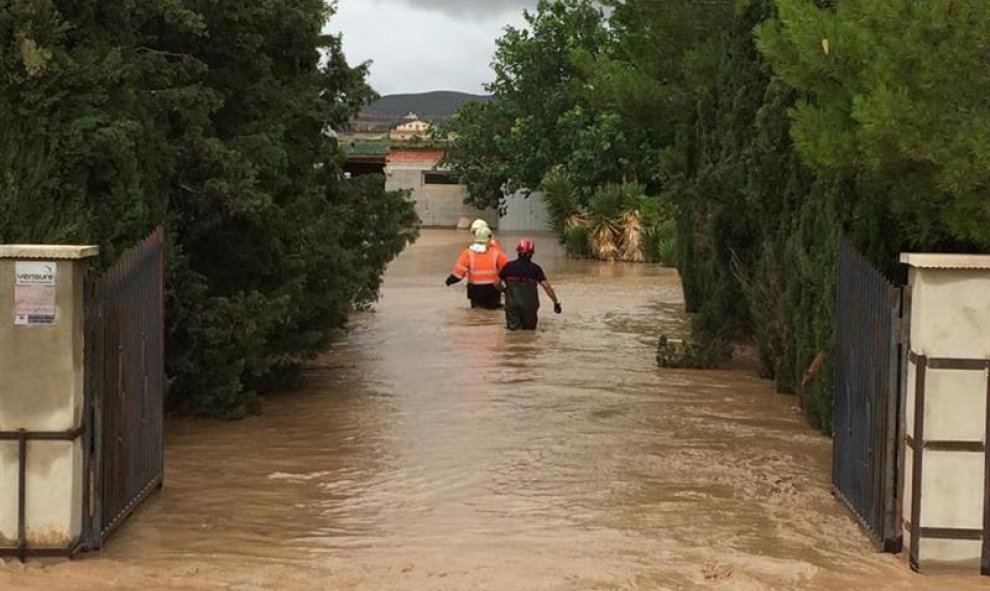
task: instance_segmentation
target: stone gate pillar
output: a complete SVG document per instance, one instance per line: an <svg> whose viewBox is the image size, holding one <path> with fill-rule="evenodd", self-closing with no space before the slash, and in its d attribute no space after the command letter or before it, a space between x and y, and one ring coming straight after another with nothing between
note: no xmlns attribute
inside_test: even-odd
<svg viewBox="0 0 990 591"><path fill-rule="evenodd" d="M8 555L70 554L82 543L84 495L84 284L88 259L99 253L95 246L34 246L0 245L0 553Z"/></svg>
<svg viewBox="0 0 990 591"><path fill-rule="evenodd" d="M905 540L911 566L916 570L932 564L962 566L990 574L990 447L987 440L990 429L990 380L990 256L926 254L903 254L900 261L909 265L910 333L906 371L903 508Z"/></svg>

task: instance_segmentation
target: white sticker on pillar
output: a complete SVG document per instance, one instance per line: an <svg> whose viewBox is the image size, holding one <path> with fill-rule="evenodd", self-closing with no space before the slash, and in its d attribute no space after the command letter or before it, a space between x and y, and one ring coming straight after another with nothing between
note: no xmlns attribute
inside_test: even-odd
<svg viewBox="0 0 990 591"><path fill-rule="evenodd" d="M56 300L57 264L53 262L24 261L15 263L14 308L14 325L37 326L54 325L56 320Z"/></svg>

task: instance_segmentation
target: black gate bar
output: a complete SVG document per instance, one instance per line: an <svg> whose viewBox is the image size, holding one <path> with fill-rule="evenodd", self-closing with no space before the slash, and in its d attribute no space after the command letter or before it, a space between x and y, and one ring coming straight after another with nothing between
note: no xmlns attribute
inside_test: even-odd
<svg viewBox="0 0 990 591"><path fill-rule="evenodd" d="M902 329L907 321L905 314L910 304L903 289L891 282L851 245L844 237L839 237L836 256L835 371L832 491L849 509L879 550L897 553L901 548L902 532L899 506L902 457L898 446L902 429L900 417L903 355Z"/></svg>

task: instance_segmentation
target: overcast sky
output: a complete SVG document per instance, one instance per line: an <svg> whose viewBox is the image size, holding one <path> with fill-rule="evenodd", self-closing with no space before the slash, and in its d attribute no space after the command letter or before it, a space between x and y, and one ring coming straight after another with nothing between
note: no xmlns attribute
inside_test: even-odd
<svg viewBox="0 0 990 591"><path fill-rule="evenodd" d="M483 93L482 84L491 80L490 65L497 39L506 25L521 26L523 9L535 6L537 0L336 0L337 11L328 24L331 32L343 34L343 47L349 63L355 64L368 60L372 61L370 83L381 95L434 90L456 90L474 93Z"/></svg>

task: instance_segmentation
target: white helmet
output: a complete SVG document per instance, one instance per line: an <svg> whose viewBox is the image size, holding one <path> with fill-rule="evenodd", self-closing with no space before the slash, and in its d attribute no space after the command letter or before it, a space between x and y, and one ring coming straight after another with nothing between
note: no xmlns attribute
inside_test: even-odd
<svg viewBox="0 0 990 591"><path fill-rule="evenodd" d="M471 225L469 229L473 232L477 232L481 228L489 228L488 223L483 219L479 219L474 220Z"/></svg>
<svg viewBox="0 0 990 591"><path fill-rule="evenodd" d="M483 244L487 245L491 238L492 233L490 229L486 226L480 227L474 231L474 243L479 244Z"/></svg>

